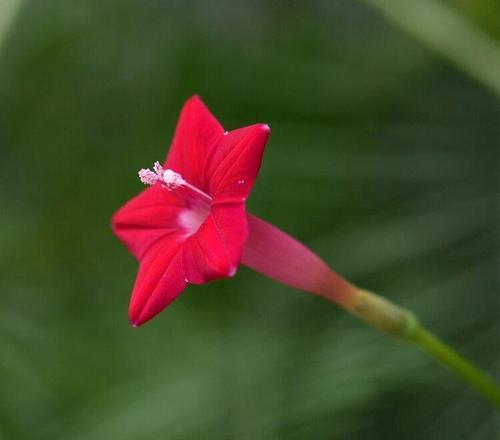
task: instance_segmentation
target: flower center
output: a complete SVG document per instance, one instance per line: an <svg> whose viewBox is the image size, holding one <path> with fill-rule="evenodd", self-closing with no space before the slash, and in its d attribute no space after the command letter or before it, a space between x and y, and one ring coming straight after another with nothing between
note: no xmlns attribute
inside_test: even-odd
<svg viewBox="0 0 500 440"><path fill-rule="evenodd" d="M209 213L209 209L204 209L201 207L194 206L181 211L178 218L180 226L190 235L194 234L199 228L203 223L207 217Z"/></svg>
<svg viewBox="0 0 500 440"><path fill-rule="evenodd" d="M203 223L209 214L212 197L193 185L184 180L180 174L170 169L164 169L159 162L155 162L154 167L154 171L147 169L141 169L138 173L140 179L144 184L153 185L160 182L164 188L170 191L178 189L178 192L183 198L186 203L186 209L179 214L179 225L190 235L194 234Z"/></svg>

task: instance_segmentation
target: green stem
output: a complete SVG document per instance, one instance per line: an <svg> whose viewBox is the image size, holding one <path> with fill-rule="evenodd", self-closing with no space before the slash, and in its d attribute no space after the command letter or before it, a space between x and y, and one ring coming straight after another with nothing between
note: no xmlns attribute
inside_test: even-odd
<svg viewBox="0 0 500 440"><path fill-rule="evenodd" d="M500 385L493 378L460 355L431 333L421 324L413 313L394 304L387 300L367 291L359 289L355 293L355 299L348 309L356 316L372 326L390 335L414 344L437 360L447 368L461 377L473 388L479 392L495 406L500 409Z"/></svg>
<svg viewBox="0 0 500 440"><path fill-rule="evenodd" d="M500 385L494 381L490 375L480 369L453 350L427 330L422 325L418 324L414 332L409 340L414 343L424 351L428 353L446 367L460 376L493 404L500 409Z"/></svg>

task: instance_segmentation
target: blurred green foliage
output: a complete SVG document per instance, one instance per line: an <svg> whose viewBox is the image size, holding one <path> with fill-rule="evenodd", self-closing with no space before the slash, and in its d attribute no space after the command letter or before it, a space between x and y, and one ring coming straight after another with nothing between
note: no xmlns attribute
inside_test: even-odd
<svg viewBox="0 0 500 440"><path fill-rule="evenodd" d="M23 2L3 43L0 58L0 295L0 438L11 439L469 439L490 440L498 434L498 417L485 401L420 352L375 333L325 301L288 289L242 267L235 279L189 288L171 307L145 327L133 330L127 320L128 299L137 265L109 231L110 216L125 201L142 189L135 172L165 155L181 104L191 94L199 92L227 129L258 122L269 122L273 131L249 209L304 241L344 276L415 311L430 328L499 378L498 212L499 106L493 93L388 22L371 6L346 0L313 2L112 0L100 1L31 0ZM497 2L456 0L447 4L495 40L500 36Z"/></svg>

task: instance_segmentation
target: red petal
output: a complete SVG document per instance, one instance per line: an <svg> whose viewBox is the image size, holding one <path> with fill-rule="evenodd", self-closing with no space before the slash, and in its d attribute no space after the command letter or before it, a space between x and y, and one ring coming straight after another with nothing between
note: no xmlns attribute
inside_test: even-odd
<svg viewBox="0 0 500 440"><path fill-rule="evenodd" d="M149 249L141 262L136 281L134 286L129 309L129 317L132 324L136 326L141 325L159 313L181 294L186 286L185 275L182 260L182 251L181 253L182 240L173 243L172 240L160 240Z"/></svg>
<svg viewBox="0 0 500 440"><path fill-rule="evenodd" d="M245 201L249 194L259 171L265 146L270 133L269 125L258 124L232 131L225 135L207 164L206 175L209 179L209 193L218 201L229 201L238 202Z"/></svg>
<svg viewBox="0 0 500 440"><path fill-rule="evenodd" d="M159 185L155 185L139 194L128 202L115 213L112 220L112 228L114 232L136 258L140 260L151 245L161 238L174 234L179 233L178 218L179 213L184 204L171 192L163 188Z"/></svg>
<svg viewBox="0 0 500 440"><path fill-rule="evenodd" d="M246 215L244 205L240 204L232 204L213 206L211 212L198 231L187 239L184 245L184 262L188 279L190 283L200 284L211 280L223 278L234 275L239 265L244 244L248 234Z"/></svg>
<svg viewBox="0 0 500 440"><path fill-rule="evenodd" d="M224 132L223 128L201 100L198 96L192 96L185 104L182 110L178 121L173 140L165 165L165 167L170 168L181 174L183 178L193 185L206 192L208 191L205 178L206 167L207 159L212 155L212 151L216 148Z"/></svg>
<svg viewBox="0 0 500 440"><path fill-rule="evenodd" d="M164 166L181 174L183 178L193 185L212 196L227 201L240 202L248 197L261 165L263 151L270 132L269 126L262 124L241 128L224 134L224 129L197 95L187 101L182 110L177 125L171 148Z"/></svg>

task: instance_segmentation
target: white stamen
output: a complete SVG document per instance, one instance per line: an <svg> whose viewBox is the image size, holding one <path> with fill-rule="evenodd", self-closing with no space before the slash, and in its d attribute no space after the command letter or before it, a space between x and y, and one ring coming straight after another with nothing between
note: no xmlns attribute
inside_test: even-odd
<svg viewBox="0 0 500 440"><path fill-rule="evenodd" d="M171 190L176 188L184 184L185 184L185 182L181 175L177 173L170 169L165 169L167 170L164 170L162 175L162 179L168 189Z"/></svg>
<svg viewBox="0 0 500 440"><path fill-rule="evenodd" d="M159 176L155 173L148 169L141 169L138 173L140 179L142 183L149 185L153 185L160 180Z"/></svg>
<svg viewBox="0 0 500 440"><path fill-rule="evenodd" d="M138 173L140 180L145 184L149 185L153 185L161 181L167 189L172 190L186 183L183 179L181 175L177 173L170 169L164 169L158 161L154 163L153 172L149 169L141 169Z"/></svg>
<svg viewBox="0 0 500 440"><path fill-rule="evenodd" d="M147 169L142 169L138 172L140 180L145 184L149 185L153 185L160 182L164 188L171 191L182 186L189 190L196 198L209 205L212 201L212 197L203 191L184 180L180 174L170 169L164 169L159 162L155 162L153 169L154 171Z"/></svg>
<svg viewBox="0 0 500 440"><path fill-rule="evenodd" d="M159 176L161 176L163 172L164 171L162 166L161 165L157 160L154 164L154 172Z"/></svg>

